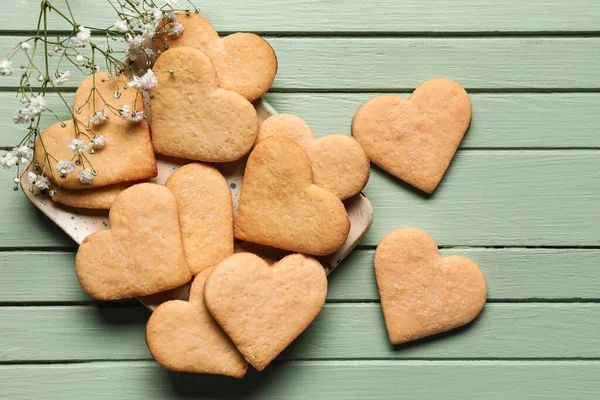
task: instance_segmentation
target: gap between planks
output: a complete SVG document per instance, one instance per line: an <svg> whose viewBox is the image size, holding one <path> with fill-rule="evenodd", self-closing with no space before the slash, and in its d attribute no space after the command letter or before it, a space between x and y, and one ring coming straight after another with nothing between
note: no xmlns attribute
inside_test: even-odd
<svg viewBox="0 0 600 400"><path fill-rule="evenodd" d="M408 358L400 360L372 357L374 358L309 358L278 360L273 361L268 365L301 364L308 364L323 365L323 363L351 363L370 365L380 362L387 364L416 365L430 364L441 365L456 365L463 362L467 364L480 363L487 365L503 365L504 362L525 364L558 363L583 362L599 362L600 358L596 357L578 357L558 358L554 357L540 358L500 358L496 357L484 358L446 358L442 359L428 358ZM149 363L156 364L153 360L148 361L136 359L108 359L80 359L58 360L42 360L32 361L28 360L20 361L0 361L0 372L3 367L19 365L20 366L43 366L62 365L85 364L110 364L108 363L122 364Z"/></svg>
<svg viewBox="0 0 600 400"><path fill-rule="evenodd" d="M422 359L416 358L396 360L375 358L367 359L347 358L349 359L328 359L276 360L272 361L270 365L286 365L284 364L332 366L341 365L352 363L365 366L388 365L441 365L454 366L478 364L484 366L521 365L553 365L557 364L568 365L589 365L600 366L600 359L596 358L537 358L528 359L508 358L504 359L494 358L485 359L477 358L433 359ZM0 371L13 365L31 366L31 367L47 365L52 366L79 364L87 364L101 366L110 366L114 364L126 364L132 366L157 366L158 364L153 360L111 359L98 360L65 360L55 361L49 360L30 362L31 361L11 362L0 362Z"/></svg>

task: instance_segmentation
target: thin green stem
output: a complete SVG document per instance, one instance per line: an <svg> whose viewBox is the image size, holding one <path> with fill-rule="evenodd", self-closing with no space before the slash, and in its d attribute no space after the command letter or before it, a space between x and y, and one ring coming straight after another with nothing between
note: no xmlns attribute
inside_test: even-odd
<svg viewBox="0 0 600 400"><path fill-rule="evenodd" d="M65 1L69 14L70 15L74 25L76 25L76 23L75 18L70 6L69 0L65 0Z"/></svg>

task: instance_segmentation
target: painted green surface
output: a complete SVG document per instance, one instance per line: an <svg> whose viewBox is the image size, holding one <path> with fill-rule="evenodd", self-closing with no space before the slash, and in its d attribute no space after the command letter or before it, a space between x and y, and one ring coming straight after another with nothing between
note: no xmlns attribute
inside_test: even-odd
<svg viewBox="0 0 600 400"><path fill-rule="evenodd" d="M503 32L593 31L600 29L597 6L593 0L572 0L568 2L557 0L506 0L475 2L468 0L378 0L373 2L336 0L328 1L310 0L306 1L282 0L229 0L225 2L212 1L192 1L220 32L230 32L245 31L310 34L319 33L336 33L399 32L403 33L426 32ZM104 3L81 0L71 0L72 8L80 23L91 23L100 27L114 23L114 13ZM19 22L39 6L39 0L18 0L3 12L9 22L1 27L2 31L26 30L31 28ZM49 20L53 27L60 18L51 16Z"/></svg>
<svg viewBox="0 0 600 400"><path fill-rule="evenodd" d="M421 399L426 400L478 398L489 400L524 399L564 399L597 400L600 362L596 361L398 361L378 360L374 361L318 361L288 362L272 366L260 374L252 371L241 381L215 376L176 374L165 371L153 362L104 362L80 364L0 366L0 374L6 378L3 385L4 398L12 400L30 400L42 394L45 400L61 400L66 398L96 400L233 399L273 400L324 399L371 399L375 400L404 399Z"/></svg>
<svg viewBox="0 0 600 400"><path fill-rule="evenodd" d="M327 304L314 322L279 358L287 360L341 359L481 359L600 358L600 304L559 304L541 303L519 304L488 304L475 322L459 331L401 346L391 346L388 341L380 305L376 303ZM149 311L142 307L128 307L106 308L90 306L0 307L0 318L3 322L2 352L0 362L90 360L151 359L144 340L144 330Z"/></svg>
<svg viewBox="0 0 600 400"><path fill-rule="evenodd" d="M488 299L495 302L510 301L545 301L550 300L573 301L591 301L600 300L600 249L574 249L504 248L500 249L478 248L453 248L441 250L442 256L463 255L470 257L481 267L486 277L488 288ZM0 304L88 304L106 304L96 302L85 294L78 283L73 267L75 253L68 252L15 251L0 252ZM357 249L331 275L328 291L328 301L337 303L344 302L368 302L379 301L373 269L373 250ZM136 303L132 300L119 302L119 305Z"/></svg>
<svg viewBox="0 0 600 400"><path fill-rule="evenodd" d="M600 148L600 137L597 130L600 125L600 93L518 93L514 94L498 93L475 93L470 96L476 113L468 133L462 143L461 149L586 148ZM350 133L352 117L361 104L380 93L268 93L264 98L281 113L289 113L300 116L310 125L318 136L322 136L333 133ZM15 130L11 114L3 113L0 117L0 131L5 132L0 138L0 147L11 147L20 137L20 130ZM60 120L69 118L69 114L56 94L50 94L47 98L48 106L56 111ZM0 110L10 110L21 105L12 92L0 92ZM45 115L44 121L45 125L58 121L53 116ZM65 99L70 103L73 97L72 93L65 93ZM399 93L399 96L408 97L410 93Z"/></svg>
<svg viewBox="0 0 600 400"><path fill-rule="evenodd" d="M433 77L451 77L468 89L480 90L567 89L571 90L582 89L589 90L595 88L600 77L600 37L583 38L579 37L544 37L540 38L498 37L487 38L425 37L392 38L386 37L266 37L277 53L280 67L272 89L276 91L369 91L413 89L424 81ZM27 37L12 36L10 40L0 40L0 55ZM20 77L17 73L2 80L0 87L18 87ZM63 87L76 87L83 76L80 71L72 71L72 79ZM26 57L20 53L14 60L16 65L25 61ZM52 58L53 70L59 60ZM43 54L39 53L40 61Z"/></svg>
<svg viewBox="0 0 600 400"><path fill-rule="evenodd" d="M374 224L362 244L373 246L392 229L403 225L417 226L431 234L439 245L498 246L600 246L600 190L600 150L467 150L459 151L436 192L431 196L424 195L377 168L373 169L369 183L364 191L374 206ZM0 243L0 247L46 246L64 246L72 243L36 210L21 193L14 193L9 190L0 199ZM1 174L0 185L6 187L11 185L12 176ZM31 223L36 224L36 229L31 229Z"/></svg>
<svg viewBox="0 0 600 400"><path fill-rule="evenodd" d="M305 118L318 134L348 133L352 116L361 103L383 91L406 96L424 80L438 75L454 78L470 90L474 110L472 126L445 179L433 196L423 196L375 167L366 192L375 207L375 223L360 247L331 275L327 306L309 330L263 373L252 372L243 380L169 373L151 361L144 342L144 323L149 313L133 300L110 303L93 302L79 287L73 269L74 243L22 197L10 190L12 176L0 173L0 223L0 400L65 399L140 400L193 399L468 399L600 399L600 112L600 3L593 0L505 0L480 2L472 0L404 0L354 1L230 0L195 2L222 33L248 31L265 33L277 52L281 70L267 99L278 111L293 113ZM394 349L387 343L372 267L373 248L384 234L401 225L416 225L435 236L443 255L464 254L478 262L487 277L490 301L479 318L465 329ZM32 29L39 0L18 0L0 10L0 56ZM17 76L0 80L0 148L12 145L20 133L12 123L12 111L19 106L14 97ZM100 1L72 0L73 9L82 24L106 26L115 20L109 8ZM81 77L75 73L66 90L71 93ZM53 94L48 105L61 111Z"/></svg>

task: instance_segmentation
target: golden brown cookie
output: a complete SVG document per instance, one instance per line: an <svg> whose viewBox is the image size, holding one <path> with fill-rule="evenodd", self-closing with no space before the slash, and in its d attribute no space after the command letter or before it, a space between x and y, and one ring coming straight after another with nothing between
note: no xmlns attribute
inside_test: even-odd
<svg viewBox="0 0 600 400"><path fill-rule="evenodd" d="M298 254L293 254L270 266L261 258L251 253L236 253L217 265L207 279L205 287L205 299L208 310L231 339L239 350L253 367L261 371L282 351L305 330L319 313L324 305L327 292L327 279L324 269L320 263L313 258Z"/></svg>
<svg viewBox="0 0 600 400"><path fill-rule="evenodd" d="M219 87L237 92L250 101L260 98L270 87L276 75L278 66L275 52L266 40L257 35L250 33L235 33L220 39L218 34L209 21L197 14L177 13L177 21L182 24L184 29L180 36L168 38L167 45L172 48L184 46L194 47L207 53L211 59L216 69ZM157 50L164 50L164 44L157 40L156 45ZM170 29L171 24L167 24L165 29Z"/></svg>
<svg viewBox="0 0 600 400"><path fill-rule="evenodd" d="M81 285L90 296L102 300L113 300L153 294L180 286L190 281L191 275L186 262L181 234L176 201L170 190L162 185L143 183L132 186L121 193L112 205L109 215L110 229L97 232L85 238L78 250L76 258L76 272Z"/></svg>
<svg viewBox="0 0 600 400"><path fill-rule="evenodd" d="M35 146L35 160L49 177L63 189L86 189L146 179L157 176L157 169L148 126L145 120L135 123L121 117L118 110L124 106L144 110L141 98L133 88L125 89L129 80L121 76L110 80L107 73L100 72L86 78L76 92L74 102L74 114L77 124L72 120L55 123L42 132ZM74 171L62 178L56 167L59 160L72 160L75 154L69 145L72 139L83 140L86 147L83 153L89 162L84 159L82 165L74 165ZM90 183L81 183L77 175L85 168L95 169L97 174ZM95 136L104 136L105 142L104 147L91 153L90 141ZM96 126L90 121L94 114L104 110L107 120ZM120 97L115 99L114 92L120 92ZM44 150L54 158L44 156Z"/></svg>
<svg viewBox="0 0 600 400"><path fill-rule="evenodd" d="M436 243L428 234L416 228L405 227L394 230L383 238L376 250L374 264L381 302L390 341L393 344L403 343L450 330L469 323L480 313L486 301L487 288L484 276L478 266L468 258L460 256L453 256L441 258Z"/></svg>
<svg viewBox="0 0 600 400"><path fill-rule="evenodd" d="M354 116L352 124L352 134L360 143L371 160L386 171L415 187L427 193L432 193L438 185L446 171L470 124L471 118L471 103L467 92L456 82L449 79L436 78L426 81L414 91L408 100L389 94L375 97L363 104Z"/></svg>
<svg viewBox="0 0 600 400"><path fill-rule="evenodd" d="M305 151L296 141L286 136L275 136L264 140L256 146L250 155L246 166L235 227L235 238L242 240L296 252L315 255L325 255L333 253L342 246L348 235L350 226L347 213L342 202L337 196L313 183L311 163Z"/></svg>
<svg viewBox="0 0 600 400"><path fill-rule="evenodd" d="M281 135L290 136L302 145L311 160L313 176L313 183L337 195L340 199L344 200L357 194L366 186L370 175L370 162L361 146L356 140L349 136L341 134L333 134L317 139L308 124L300 118L290 114L277 114L268 118L260 124L257 143L268 137Z"/></svg>
<svg viewBox="0 0 600 400"><path fill-rule="evenodd" d="M155 63L154 70L160 84L151 90L154 96L151 100L152 118L151 117L152 140L156 153L177 157L209 162L226 162L238 160L250 150L256 138L258 127L257 115L253 105L236 92L218 88L215 70L208 56L200 50L189 47L178 47L163 53Z"/></svg>
<svg viewBox="0 0 600 400"><path fill-rule="evenodd" d="M99 209L108 210L119 194L127 188L136 183L134 182L127 182L91 189L76 190L62 189L56 190L55 195L51 197L53 201L67 206L88 209Z"/></svg>
<svg viewBox="0 0 600 400"><path fill-rule="evenodd" d="M217 169L209 165L197 163L191 163L180 168L171 175L165 184L173 193L177 201L183 240L188 265L193 275L197 274L201 271L216 264L234 252L233 224L233 210L231 192L225 179Z"/></svg>
<svg viewBox="0 0 600 400"><path fill-rule="evenodd" d="M149 350L157 362L169 370L184 372L218 374L241 378L246 374L248 364L228 337L210 315L205 305L204 296L204 287L206 279L213 268L207 268L198 274L192 283L189 301L173 300L162 303L152 314L146 326L146 339Z"/></svg>

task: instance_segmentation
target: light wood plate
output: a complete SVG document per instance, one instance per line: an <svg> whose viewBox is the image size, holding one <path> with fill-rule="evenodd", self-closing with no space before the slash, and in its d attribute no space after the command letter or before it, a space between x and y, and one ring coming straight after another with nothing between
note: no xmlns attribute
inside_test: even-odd
<svg viewBox="0 0 600 400"><path fill-rule="evenodd" d="M32 186L26 179L27 170L21 175L21 186L28 199L76 242L80 244L87 236L95 232L108 228L108 211L102 210L87 210L72 208L53 202L48 194L37 194L31 190ZM328 274L336 268L368 232L373 220L373 212L371 204L366 196L362 193L344 201L351 225L350 233L346 242L338 251L330 255L318 258L326 270ZM225 177L232 191L233 207L236 214L243 181L243 174L246 162L245 158L236 162L217 165ZM138 299L152 311L162 302L173 299L187 299L189 295L189 283L179 288ZM236 241L236 252L245 251L252 252L266 259L270 262L274 262L283 257L287 252L280 250L245 242ZM181 166L191 161L185 160L157 157L158 176L151 181L162 185L173 172ZM260 122L277 112L264 100L258 100L255 105Z"/></svg>

